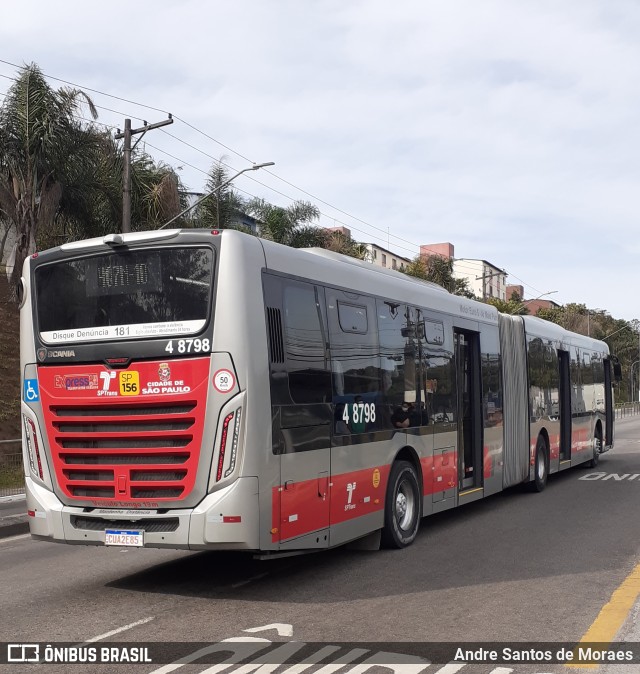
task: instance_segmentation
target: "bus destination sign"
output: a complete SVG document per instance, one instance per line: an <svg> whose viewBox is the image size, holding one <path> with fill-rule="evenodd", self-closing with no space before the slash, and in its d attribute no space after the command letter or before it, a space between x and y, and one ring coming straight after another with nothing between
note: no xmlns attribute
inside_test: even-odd
<svg viewBox="0 0 640 674"><path fill-rule="evenodd" d="M148 338L179 335L192 334L199 332L206 323L206 319L196 319L198 320L174 321L165 323L133 324L66 329L42 332L41 337L45 343L73 343L114 340Z"/></svg>

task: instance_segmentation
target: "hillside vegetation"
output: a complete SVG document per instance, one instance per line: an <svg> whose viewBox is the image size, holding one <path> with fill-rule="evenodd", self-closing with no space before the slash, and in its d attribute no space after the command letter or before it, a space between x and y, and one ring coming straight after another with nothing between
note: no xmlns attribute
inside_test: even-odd
<svg viewBox="0 0 640 674"><path fill-rule="evenodd" d="M0 268L0 440L20 438L20 383L19 360L19 313L17 305L11 301L8 295L8 285L5 271ZM0 444L0 453L4 454L20 452L20 444Z"/></svg>

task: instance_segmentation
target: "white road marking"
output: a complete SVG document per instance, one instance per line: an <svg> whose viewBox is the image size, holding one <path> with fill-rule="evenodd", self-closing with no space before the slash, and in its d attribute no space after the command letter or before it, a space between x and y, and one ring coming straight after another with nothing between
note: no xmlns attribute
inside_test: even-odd
<svg viewBox="0 0 640 674"><path fill-rule="evenodd" d="M243 643L243 654L247 655L245 650L249 644L254 644L255 646L253 655L262 650L270 646L271 642L267 639L255 637L241 637L239 638L230 638L200 649L189 654L172 663L167 664L151 672L150 674L168 674L174 671L207 655L218 652L226 653L230 651L235 652L232 644ZM222 662L206 670L210 674L221 672L237 664L233 662Z"/></svg>
<svg viewBox="0 0 640 674"><path fill-rule="evenodd" d="M102 640L138 626L152 621L155 618L152 616L140 620L124 626L110 631L101 635L94 637L81 643L86 644L93 643Z"/></svg>
<svg viewBox="0 0 640 674"><path fill-rule="evenodd" d="M266 625L252 628L245 629L244 631L249 633L253 633L266 631L271 630L276 630L279 636L285 636L289 637L293 636L293 627L291 624L281 623L275 623Z"/></svg>
<svg viewBox="0 0 640 674"><path fill-rule="evenodd" d="M326 657L327 657L341 650L339 646L325 646L315 653L308 657L303 662L294 665L286 669L282 674L300 674L320 662Z"/></svg>
<svg viewBox="0 0 640 674"><path fill-rule="evenodd" d="M458 664L450 663L445 665L440 669L433 674L455 674L461 670L462 668L466 666L466 663Z"/></svg>

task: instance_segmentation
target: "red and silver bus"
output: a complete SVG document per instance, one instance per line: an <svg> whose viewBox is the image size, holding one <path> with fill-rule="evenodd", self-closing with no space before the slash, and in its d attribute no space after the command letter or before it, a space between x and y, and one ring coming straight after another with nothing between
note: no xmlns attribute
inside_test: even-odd
<svg viewBox="0 0 640 674"><path fill-rule="evenodd" d="M526 483L541 492L550 474L581 464L594 465L613 444L612 361L605 343L573 333L537 318L500 315L492 306L450 294L442 288L322 249L293 249L234 231L165 230L117 235L66 244L26 259L21 284L21 348L23 448L30 529L35 538L69 543L250 551L265 556L329 547L361 539L361 545L404 547L414 541L421 518Z"/></svg>

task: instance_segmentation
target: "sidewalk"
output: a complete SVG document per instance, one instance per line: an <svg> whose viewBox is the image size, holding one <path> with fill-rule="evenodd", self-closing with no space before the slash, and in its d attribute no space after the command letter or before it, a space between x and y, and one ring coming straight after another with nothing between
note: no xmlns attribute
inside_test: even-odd
<svg viewBox="0 0 640 674"><path fill-rule="evenodd" d="M28 524L28 516L26 510L26 499L24 494L20 495L0 498L0 539L21 534L28 533L29 529Z"/></svg>

